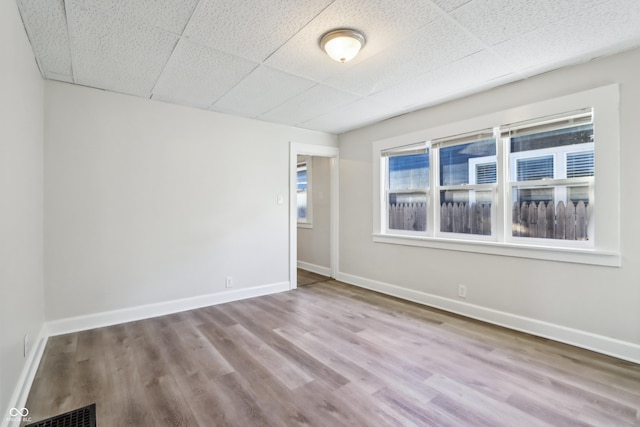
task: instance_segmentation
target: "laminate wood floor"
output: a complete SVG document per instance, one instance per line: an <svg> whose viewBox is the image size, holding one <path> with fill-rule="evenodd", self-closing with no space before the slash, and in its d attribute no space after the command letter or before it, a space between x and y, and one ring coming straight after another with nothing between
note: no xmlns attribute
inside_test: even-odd
<svg viewBox="0 0 640 427"><path fill-rule="evenodd" d="M297 271L297 286L304 286L321 282L328 281L330 278L326 276L316 273L298 268Z"/></svg>
<svg viewBox="0 0 640 427"><path fill-rule="evenodd" d="M287 292L150 319L50 338L26 404L34 421L96 402L99 427L118 426L390 426L613 426L640 425L640 366L591 352L438 311L333 281L326 281Z"/></svg>

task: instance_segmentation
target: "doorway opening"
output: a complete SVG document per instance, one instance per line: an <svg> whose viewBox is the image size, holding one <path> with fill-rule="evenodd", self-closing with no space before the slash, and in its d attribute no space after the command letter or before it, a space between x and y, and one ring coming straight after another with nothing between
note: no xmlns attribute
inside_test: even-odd
<svg viewBox="0 0 640 427"><path fill-rule="evenodd" d="M298 266L310 272L324 276L335 277L338 270L338 171L339 149L335 147L319 146L307 144L291 143L290 148L290 244L289 248L290 256L290 290L298 287ZM306 260L298 260L299 242L301 236L300 249ZM299 210L298 199L302 200L303 209Z"/></svg>

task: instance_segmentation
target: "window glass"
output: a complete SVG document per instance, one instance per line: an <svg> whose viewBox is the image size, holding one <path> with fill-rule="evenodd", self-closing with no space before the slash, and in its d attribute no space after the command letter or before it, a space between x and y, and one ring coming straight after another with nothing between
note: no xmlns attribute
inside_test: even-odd
<svg viewBox="0 0 640 427"><path fill-rule="evenodd" d="M425 152L416 154L400 155L392 155L388 157L388 174L387 178L388 186L387 196L388 228L394 230L417 231L425 231L427 222L427 190L429 186L429 154Z"/></svg>
<svg viewBox="0 0 640 427"><path fill-rule="evenodd" d="M496 150L496 146L495 139L489 139L470 143L441 148L439 153L440 163L440 186L449 186L465 184L474 184L471 179L470 166L474 159L486 157L493 157L495 160ZM495 182L495 176L491 182Z"/></svg>
<svg viewBox="0 0 640 427"><path fill-rule="evenodd" d="M512 235L516 237L528 237L570 240L589 240L590 196L594 173L594 145L592 124L584 124L550 131L542 132L511 138L510 145L511 151L512 207ZM536 185L526 185L527 180Z"/></svg>
<svg viewBox="0 0 640 427"><path fill-rule="evenodd" d="M567 154L567 178L573 178L590 176L594 176L594 153L592 149L591 151Z"/></svg>
<svg viewBox="0 0 640 427"><path fill-rule="evenodd" d="M492 191L464 190L449 190L440 192L441 207L440 212L440 232L446 232L483 235L491 235L491 219Z"/></svg>
<svg viewBox="0 0 640 427"><path fill-rule="evenodd" d="M512 213L512 235L518 237L526 237L567 240L589 240L588 230L589 220L589 186L557 186L545 189L538 189L514 188L514 203ZM565 193L567 202L563 200L555 201L557 192Z"/></svg>
<svg viewBox="0 0 640 427"><path fill-rule="evenodd" d="M486 163L479 163L475 165L475 183L479 184L483 184L494 183L497 181L497 174L496 161Z"/></svg>
<svg viewBox="0 0 640 427"><path fill-rule="evenodd" d="M553 178L554 176L554 156L550 155L546 156L531 158L525 158L517 159L516 163L517 181L539 180Z"/></svg>
<svg viewBox="0 0 640 427"><path fill-rule="evenodd" d="M492 138L473 142L440 148L439 152L440 164L440 185L447 188L439 191L440 201L440 231L445 232L482 235L491 235L492 225L492 218L493 190L491 185L497 183L496 154L496 140ZM488 189L468 189L463 186L489 184Z"/></svg>
<svg viewBox="0 0 640 427"><path fill-rule="evenodd" d="M425 188L429 186L429 156L426 152L421 154L401 155L389 157L389 190L400 190L418 188Z"/></svg>
<svg viewBox="0 0 640 427"><path fill-rule="evenodd" d="M303 162L298 164L297 169L297 217L298 221L307 221L307 198L308 178L307 173L308 169L307 166L307 162Z"/></svg>

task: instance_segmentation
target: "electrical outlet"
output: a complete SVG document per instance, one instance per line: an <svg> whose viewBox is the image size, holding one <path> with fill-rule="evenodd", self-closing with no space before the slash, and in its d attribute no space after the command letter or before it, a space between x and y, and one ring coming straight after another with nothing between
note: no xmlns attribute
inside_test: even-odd
<svg viewBox="0 0 640 427"><path fill-rule="evenodd" d="M233 287L233 280L231 276L227 276L225 280L225 286L226 288L230 288Z"/></svg>
<svg viewBox="0 0 640 427"><path fill-rule="evenodd" d="M462 298L466 298L467 296L467 289L466 285L459 284L458 287L458 297Z"/></svg>
<svg viewBox="0 0 640 427"><path fill-rule="evenodd" d="M24 344L23 349L23 357L27 358L29 347L29 335L25 333L23 343Z"/></svg>

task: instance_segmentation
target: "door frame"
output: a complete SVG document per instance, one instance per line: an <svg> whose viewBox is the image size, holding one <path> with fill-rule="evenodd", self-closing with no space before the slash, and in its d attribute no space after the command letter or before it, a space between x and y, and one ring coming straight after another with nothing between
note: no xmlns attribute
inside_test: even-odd
<svg viewBox="0 0 640 427"><path fill-rule="evenodd" d="M297 161L298 155L303 155L323 157L328 157L330 162L330 267L331 277L335 278L338 272L338 247L339 229L338 225L339 217L338 203L339 199L338 189L339 179L339 147L334 147L290 142L290 167L289 190L289 224L290 228L289 259L289 275L290 289L297 289Z"/></svg>

